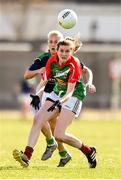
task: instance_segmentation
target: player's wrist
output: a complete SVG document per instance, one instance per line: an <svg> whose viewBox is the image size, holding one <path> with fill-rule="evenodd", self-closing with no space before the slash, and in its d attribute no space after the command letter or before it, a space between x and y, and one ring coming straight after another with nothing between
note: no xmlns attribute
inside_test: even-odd
<svg viewBox="0 0 121 180"><path fill-rule="evenodd" d="M92 85L92 82L88 82L85 84L87 88L89 86Z"/></svg>

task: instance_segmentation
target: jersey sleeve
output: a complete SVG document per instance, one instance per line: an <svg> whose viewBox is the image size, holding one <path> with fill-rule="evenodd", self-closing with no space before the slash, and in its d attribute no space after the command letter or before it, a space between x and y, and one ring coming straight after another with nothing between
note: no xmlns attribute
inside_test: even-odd
<svg viewBox="0 0 121 180"><path fill-rule="evenodd" d="M46 72L46 78L48 79L52 77L52 65L53 63L57 63L57 54L56 54L52 56L48 59L48 60L46 64L46 68L45 66Z"/></svg>
<svg viewBox="0 0 121 180"><path fill-rule="evenodd" d="M53 58L49 58L46 64L46 68L45 66L46 72L46 78L48 79L52 77L52 73L51 64L53 60L51 59Z"/></svg>
<svg viewBox="0 0 121 180"><path fill-rule="evenodd" d="M70 73L68 81L69 83L73 83L77 82L80 78L82 74L82 66L80 66L80 62L76 60L76 61L71 62L70 65Z"/></svg>
<svg viewBox="0 0 121 180"><path fill-rule="evenodd" d="M45 57L35 59L31 66L29 68L30 71L32 71L40 69L43 67L45 67L48 59L48 56L43 56Z"/></svg>

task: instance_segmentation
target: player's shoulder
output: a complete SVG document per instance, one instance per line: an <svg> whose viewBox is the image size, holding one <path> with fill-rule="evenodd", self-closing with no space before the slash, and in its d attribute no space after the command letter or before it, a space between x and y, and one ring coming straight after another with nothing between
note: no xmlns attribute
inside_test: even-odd
<svg viewBox="0 0 121 180"><path fill-rule="evenodd" d="M42 59L46 59L50 58L51 55L49 50L44 52L43 52L38 55L37 60L38 58L41 62Z"/></svg>
<svg viewBox="0 0 121 180"><path fill-rule="evenodd" d="M48 60L49 63L56 62L57 62L57 53L55 53L55 54L51 56Z"/></svg>
<svg viewBox="0 0 121 180"><path fill-rule="evenodd" d="M72 56L72 57L75 61L79 61L79 58L75 56Z"/></svg>
<svg viewBox="0 0 121 180"><path fill-rule="evenodd" d="M75 64L79 66L80 64L80 62L78 58L74 56L71 56L70 60L70 64L71 63Z"/></svg>
<svg viewBox="0 0 121 180"><path fill-rule="evenodd" d="M83 61L78 58L74 56L73 57L75 61L76 62L78 63L82 66L82 70L85 66L85 65Z"/></svg>

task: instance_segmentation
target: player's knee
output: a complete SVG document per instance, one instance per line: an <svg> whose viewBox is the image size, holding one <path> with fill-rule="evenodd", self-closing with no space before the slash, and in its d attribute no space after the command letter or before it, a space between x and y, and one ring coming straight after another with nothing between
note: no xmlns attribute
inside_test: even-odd
<svg viewBox="0 0 121 180"><path fill-rule="evenodd" d="M60 133L56 132L54 132L54 136L57 141L63 142L64 140L64 135Z"/></svg>

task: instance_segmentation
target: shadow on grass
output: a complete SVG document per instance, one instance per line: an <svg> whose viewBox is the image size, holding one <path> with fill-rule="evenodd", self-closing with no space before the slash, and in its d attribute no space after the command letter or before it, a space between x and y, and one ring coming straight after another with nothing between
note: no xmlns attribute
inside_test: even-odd
<svg viewBox="0 0 121 180"><path fill-rule="evenodd" d="M66 171L70 169L73 169L68 167L64 168L59 168L55 166L56 167L42 166L30 166L26 168L25 166L25 168L21 166L20 167L18 166L0 166L0 171L4 170L2 171L9 170L42 170L40 171L45 170L49 168L50 169L56 169L57 170L58 168L58 171L63 169L63 171L66 170ZM86 168L80 168L83 169L88 169Z"/></svg>
<svg viewBox="0 0 121 180"><path fill-rule="evenodd" d="M11 170L30 170L28 169L35 170L44 170L48 168L48 166L33 166L25 167L25 168L21 166L20 167L18 166L0 166L0 171Z"/></svg>
<svg viewBox="0 0 121 180"><path fill-rule="evenodd" d="M22 168L23 167L11 166L0 166L0 171L3 170L21 170ZM25 168L24 167L24 169L25 169Z"/></svg>

